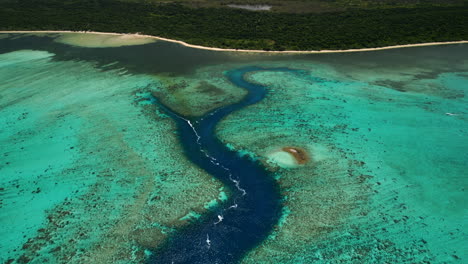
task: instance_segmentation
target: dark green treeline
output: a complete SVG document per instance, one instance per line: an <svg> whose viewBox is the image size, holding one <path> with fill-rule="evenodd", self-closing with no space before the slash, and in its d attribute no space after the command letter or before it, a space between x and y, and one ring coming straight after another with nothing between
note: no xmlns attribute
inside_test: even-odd
<svg viewBox="0 0 468 264"><path fill-rule="evenodd" d="M298 14L259 12L253 12L224 8L204 8L194 9L176 4L164 4L134 3L104 0L46 0L40 1L26 0L20 1L2 0L0 4L0 30L69 30L80 31L87 30L107 32L132 33L136 32L185 41L189 43L207 46L227 48L277 50L309 50L363 48L426 42L443 41L468 40L468 5L453 7L423 7L367 10L350 10L333 13L311 14Z"/></svg>

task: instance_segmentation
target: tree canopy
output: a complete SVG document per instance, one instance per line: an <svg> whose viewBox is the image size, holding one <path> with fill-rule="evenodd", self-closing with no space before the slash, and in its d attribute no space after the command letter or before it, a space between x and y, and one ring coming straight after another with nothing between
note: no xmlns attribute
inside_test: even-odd
<svg viewBox="0 0 468 264"><path fill-rule="evenodd" d="M139 33L181 40L193 44L214 47L242 49L283 50L310 50L364 48L416 43L443 41L468 40L468 5L440 7L433 6L406 8L376 9L351 9L344 11L316 14L298 14L267 12L254 12L225 8L192 8L177 4L159 4L140 2L126 2L106 0L27 0L0 2L0 30L52 30L93 31L127 33Z"/></svg>

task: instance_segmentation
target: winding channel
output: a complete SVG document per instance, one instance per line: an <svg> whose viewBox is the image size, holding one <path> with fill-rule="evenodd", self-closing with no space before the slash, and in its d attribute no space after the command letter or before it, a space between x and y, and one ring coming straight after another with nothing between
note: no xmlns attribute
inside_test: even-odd
<svg viewBox="0 0 468 264"><path fill-rule="evenodd" d="M199 118L189 118L179 115L156 101L154 102L177 123L179 136L187 157L194 163L222 182L224 186L230 189L231 196L228 200L206 214L197 221L173 235L162 247L154 251L149 263L237 263L250 250L261 243L269 234L281 215L281 198L278 187L274 179L270 174L260 163L239 156L237 152L228 149L215 135L215 125L230 113L256 103L262 100L266 94L265 86L249 82L244 78L245 74L257 71L294 71L286 68L267 69L255 67L247 67L227 72L226 76L233 84L248 90L248 94L240 102L219 108Z"/></svg>

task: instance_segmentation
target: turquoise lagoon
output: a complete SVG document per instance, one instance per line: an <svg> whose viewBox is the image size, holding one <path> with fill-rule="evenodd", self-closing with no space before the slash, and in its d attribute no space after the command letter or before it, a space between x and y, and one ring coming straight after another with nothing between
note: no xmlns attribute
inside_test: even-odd
<svg viewBox="0 0 468 264"><path fill-rule="evenodd" d="M464 263L468 258L466 190L468 183L468 45L452 45L340 54L282 55L240 54L196 50L165 42L131 46L92 48L59 43L60 35L4 35L0 36L0 220L1 224L0 259L2 263L143 263L174 233L196 222L198 218L229 199L231 190L187 159L180 143L174 121L147 99L153 96L183 116L196 117L222 106L238 102L246 95L246 91L229 82L225 72L247 66L291 68L301 72L257 71L244 76L248 81L265 85L269 93L263 100L229 115L217 125L216 133L223 143L243 156L262 163L276 180L283 198L281 218L266 240L248 253L241 263ZM307 163L298 164L284 148L294 148L308 155Z"/></svg>

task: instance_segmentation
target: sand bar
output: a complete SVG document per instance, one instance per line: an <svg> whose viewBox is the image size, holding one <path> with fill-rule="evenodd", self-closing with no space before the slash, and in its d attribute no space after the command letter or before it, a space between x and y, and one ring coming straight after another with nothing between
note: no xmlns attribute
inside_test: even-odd
<svg viewBox="0 0 468 264"><path fill-rule="evenodd" d="M57 42L74 46L94 48L104 48L115 47L128 46L148 44L157 41L156 39L138 35L114 35L94 34L72 33L64 33L54 40Z"/></svg>
<svg viewBox="0 0 468 264"><path fill-rule="evenodd" d="M355 52L359 52L372 51L393 49L402 48L416 47L429 46L441 45L460 44L468 44L468 40L457 41L439 42L432 42L426 43L412 44L398 45L374 48L353 49L339 50L322 50L300 51L295 50L279 51L252 50L236 49L228 49L209 47L189 44L185 42L166 38L148 35L144 35L136 33L115 33L105 32L83 31L0 31L0 33L59 33L68 33L99 34L119 36L133 36L136 38L140 38L144 37L156 39L180 44L187 47L208 50L216 51L239 52L262 53L294 53L298 54L321 53L332 53Z"/></svg>

